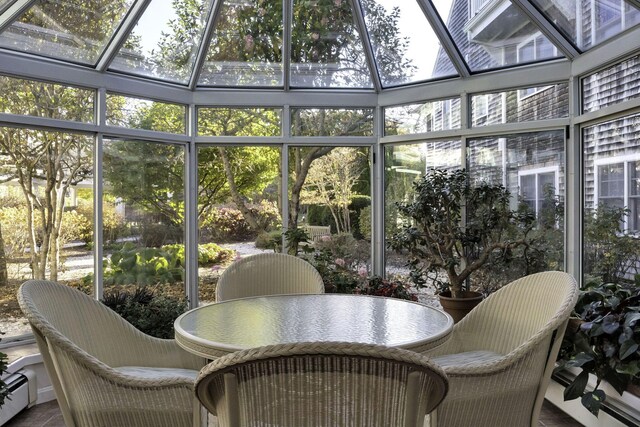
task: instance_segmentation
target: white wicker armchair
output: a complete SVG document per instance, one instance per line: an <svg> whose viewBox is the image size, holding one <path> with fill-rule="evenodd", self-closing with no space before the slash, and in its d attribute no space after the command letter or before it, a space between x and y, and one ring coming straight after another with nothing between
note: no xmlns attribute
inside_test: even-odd
<svg viewBox="0 0 640 427"><path fill-rule="evenodd" d="M460 427L537 426L541 407L570 314L577 300L578 288L575 280L568 274L561 272L543 272L518 279L492 294L455 326L449 340L442 345L425 353L444 369L450 381L450 392L440 407L430 416L431 426Z"/></svg>
<svg viewBox="0 0 640 427"><path fill-rule="evenodd" d="M324 293L324 286L322 278L318 272L309 262L294 256L278 253L264 253L245 257L231 264L220 276L216 289L216 302L245 297L280 294L317 294Z"/></svg>
<svg viewBox="0 0 640 427"><path fill-rule="evenodd" d="M53 282L32 280L23 284L18 291L19 303L32 328L67 426L171 427L200 425L200 406L194 395L194 382L199 369L205 364L204 359L192 355L179 348L174 341L154 338L139 331L103 304L76 290Z"/></svg>
<svg viewBox="0 0 640 427"><path fill-rule="evenodd" d="M217 416L221 427L257 426L304 427L337 426L384 427L388 426L409 427L423 426L425 415L430 412L442 401L447 391L447 380L445 374L425 356L406 350L367 344L317 342L274 345L244 350L221 357L202 369L196 383L196 394L204 406Z"/></svg>

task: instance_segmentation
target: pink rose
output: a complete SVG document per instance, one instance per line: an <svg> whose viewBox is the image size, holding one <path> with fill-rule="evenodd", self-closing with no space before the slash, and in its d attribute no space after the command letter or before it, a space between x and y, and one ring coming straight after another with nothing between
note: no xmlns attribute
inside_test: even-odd
<svg viewBox="0 0 640 427"><path fill-rule="evenodd" d="M335 262L335 264L339 266L344 267L346 263L345 264L345 260L341 258L337 258L334 262Z"/></svg>
<svg viewBox="0 0 640 427"><path fill-rule="evenodd" d="M364 278L365 277L368 275L368 272L366 267L360 267L358 270L358 275Z"/></svg>

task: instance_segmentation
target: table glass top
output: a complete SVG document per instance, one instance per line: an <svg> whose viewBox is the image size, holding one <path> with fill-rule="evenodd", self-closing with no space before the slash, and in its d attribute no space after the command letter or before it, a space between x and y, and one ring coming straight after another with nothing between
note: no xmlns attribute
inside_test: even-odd
<svg viewBox="0 0 640 427"><path fill-rule="evenodd" d="M298 295L273 296L239 299L201 307L184 314L175 321L176 333L191 340L207 344L226 346L241 349L279 343L314 341L342 341L380 344L390 346L400 346L434 339L449 332L453 324L451 318L437 309L412 302L389 298L336 294Z"/></svg>

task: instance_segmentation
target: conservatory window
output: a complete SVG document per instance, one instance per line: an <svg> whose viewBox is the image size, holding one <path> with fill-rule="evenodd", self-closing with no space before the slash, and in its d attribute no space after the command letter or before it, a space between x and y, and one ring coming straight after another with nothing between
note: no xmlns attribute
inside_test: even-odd
<svg viewBox="0 0 640 427"><path fill-rule="evenodd" d="M628 231L636 231L640 229L640 156L636 155L628 157L607 159L600 162L596 161L595 178L596 185L595 188L596 194L594 198L595 208L599 205L603 205L616 208L627 208L629 211L625 223L624 229Z"/></svg>
<svg viewBox="0 0 640 427"><path fill-rule="evenodd" d="M559 185L559 169L556 165L551 167L539 168L535 169L518 171L518 181L521 200L528 205L538 216L546 206L546 201L549 200L549 196L557 196Z"/></svg>

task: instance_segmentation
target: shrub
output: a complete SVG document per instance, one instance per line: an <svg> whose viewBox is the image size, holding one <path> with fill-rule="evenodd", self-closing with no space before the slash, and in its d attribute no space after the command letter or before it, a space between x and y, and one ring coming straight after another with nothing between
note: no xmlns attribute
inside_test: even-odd
<svg viewBox="0 0 640 427"><path fill-rule="evenodd" d="M350 233L333 234L327 238L321 239L314 244L317 250L325 250L329 252L333 258L340 258L345 260L348 265L358 265L367 262L370 258L370 243L355 239Z"/></svg>
<svg viewBox="0 0 640 427"><path fill-rule="evenodd" d="M174 283L183 280L184 270L179 261L177 251L173 249L166 250L154 248L139 248L131 243L126 243L123 248L115 252L104 261L104 285L121 285L130 284L147 285L163 283Z"/></svg>
<svg viewBox="0 0 640 427"><path fill-rule="evenodd" d="M369 241L371 240L372 233L371 226L371 206L366 206L360 211L360 215L358 220L358 224L360 232L363 238Z"/></svg>
<svg viewBox="0 0 640 427"><path fill-rule="evenodd" d="M128 235L126 224L124 217L117 212L115 199L109 195L105 195L105 202L102 207L103 215L103 219L102 224L104 240L106 242L113 242L122 237ZM76 211L86 218L93 225L93 201L90 199L79 199ZM91 244L91 240L85 242Z"/></svg>
<svg viewBox="0 0 640 427"><path fill-rule="evenodd" d="M173 325L176 318L187 310L187 301L185 297L180 298L168 295L159 295L149 288L144 286L133 290L117 289L105 293L102 302L121 316L139 330L154 337L167 339L173 338L174 332Z"/></svg>
<svg viewBox="0 0 640 427"><path fill-rule="evenodd" d="M248 224L245 220L242 214L238 209L226 207L215 208L202 220L201 227L207 237L217 241L241 241L251 238L253 234Z"/></svg>
<svg viewBox="0 0 640 427"><path fill-rule="evenodd" d="M142 246L151 247L157 248L170 243L182 242L184 239L184 231L180 226L146 222L142 224L141 237L140 235Z"/></svg>
<svg viewBox="0 0 640 427"><path fill-rule="evenodd" d="M230 249L225 249L214 243L206 243L198 246L198 266L210 266L223 263L232 260L235 255L234 251ZM177 258L179 263L183 268L185 265L185 246L182 244L174 244L172 245L168 245L162 246L162 250L173 253Z"/></svg>
<svg viewBox="0 0 640 427"><path fill-rule="evenodd" d="M577 331L568 330L563 343L563 350L560 354L560 369L565 366L577 367L583 370L564 391L565 400L571 400L580 397L583 405L596 416L607 396L599 387L602 381L607 381L620 395L626 390L630 382L640 382L640 282L634 285L628 284L603 283L596 281L591 281L585 290L581 292L575 308L575 313L582 323ZM586 391L589 374L596 375L596 384L594 390Z"/></svg>
<svg viewBox="0 0 640 427"><path fill-rule="evenodd" d="M4 207L0 209L0 221L2 224L2 229L3 239L5 243L5 253L8 258L12 258L24 253L26 249L30 246L30 234L27 225L27 210L25 206L15 206L11 207Z"/></svg>
<svg viewBox="0 0 640 427"><path fill-rule="evenodd" d="M0 352L0 409L3 405L5 400L9 395L8 385L2 380L2 375L6 372L7 364L7 354ZM0 335L4 333L0 332Z"/></svg>
<svg viewBox="0 0 640 427"><path fill-rule="evenodd" d="M93 220L84 216L76 210L72 210L63 212L61 230L61 237L63 242L66 242L76 240L82 241L89 245L93 240Z"/></svg>
<svg viewBox="0 0 640 427"><path fill-rule="evenodd" d="M335 232L335 223L332 216L331 211L328 206L314 204L308 207L306 222L310 225L327 226L331 226L332 232Z"/></svg>
<svg viewBox="0 0 640 427"><path fill-rule="evenodd" d="M277 230L276 231L266 232L261 232L257 237L255 243L256 248L263 249L272 249L275 251L279 251L282 245L282 232Z"/></svg>

